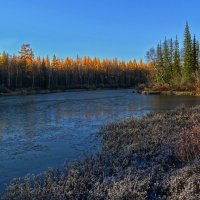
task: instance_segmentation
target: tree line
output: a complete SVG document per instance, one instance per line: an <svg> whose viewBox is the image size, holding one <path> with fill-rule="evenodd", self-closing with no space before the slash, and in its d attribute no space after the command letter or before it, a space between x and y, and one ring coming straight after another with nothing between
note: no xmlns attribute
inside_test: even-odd
<svg viewBox="0 0 200 200"><path fill-rule="evenodd" d="M196 82L199 78L200 66L200 59L199 42L195 36L192 39L189 26L187 21L185 28L183 46L181 49L179 46L179 41L177 35L175 40L171 39L166 39L158 44L156 48L152 48L147 52L147 56L148 62L150 62L154 67L153 80L154 84L158 84L163 85L167 84L176 86L180 85L189 84Z"/></svg>
<svg viewBox="0 0 200 200"><path fill-rule="evenodd" d="M103 59L86 57L73 59L68 57L65 59L60 59L54 55L51 61L48 56L44 58L34 57L34 53L29 44L23 44L17 55L19 56L13 55L11 56L4 51L0 56L0 88L17 89L25 88L40 89L76 88L107 87L128 87L135 86L140 83L146 83L149 75L149 65L145 64L141 59L139 63L135 60L126 62L115 59Z"/></svg>

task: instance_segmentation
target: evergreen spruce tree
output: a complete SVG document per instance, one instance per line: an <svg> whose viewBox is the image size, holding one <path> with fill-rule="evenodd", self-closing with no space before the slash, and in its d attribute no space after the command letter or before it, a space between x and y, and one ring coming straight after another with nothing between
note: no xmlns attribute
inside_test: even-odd
<svg viewBox="0 0 200 200"><path fill-rule="evenodd" d="M173 67L172 69L173 73L173 77L174 81L178 81L181 79L179 79L181 75L181 63L180 58L179 43L177 35L176 38L174 45L174 49L173 60Z"/></svg>
<svg viewBox="0 0 200 200"><path fill-rule="evenodd" d="M163 72L163 57L162 48L161 44L159 44L157 45L156 58L156 63L155 67L156 67L155 79L158 84L162 84L164 83Z"/></svg>
<svg viewBox="0 0 200 200"><path fill-rule="evenodd" d="M197 70L199 70L200 64L199 66L200 62L199 64L200 60L200 49L199 42L200 41L196 40L196 45L197 59Z"/></svg>
<svg viewBox="0 0 200 200"><path fill-rule="evenodd" d="M189 28L188 21L186 24L184 38L184 55L183 72L183 81L185 82L189 82L191 80L192 72L192 64L193 58L192 49L192 45L191 36Z"/></svg>
<svg viewBox="0 0 200 200"><path fill-rule="evenodd" d="M198 64L199 50L199 45L197 41L196 40L195 34L194 37L192 45L192 69L191 70L194 74L198 69Z"/></svg>
<svg viewBox="0 0 200 200"><path fill-rule="evenodd" d="M166 83L170 83L170 52L168 42L166 38L165 39L165 40L163 44L163 68L164 66L163 72L164 82Z"/></svg>
<svg viewBox="0 0 200 200"><path fill-rule="evenodd" d="M170 72L170 81L173 77L173 60L174 54L173 56L174 52L174 48L173 39L171 38L169 42L169 60L170 64L169 62Z"/></svg>

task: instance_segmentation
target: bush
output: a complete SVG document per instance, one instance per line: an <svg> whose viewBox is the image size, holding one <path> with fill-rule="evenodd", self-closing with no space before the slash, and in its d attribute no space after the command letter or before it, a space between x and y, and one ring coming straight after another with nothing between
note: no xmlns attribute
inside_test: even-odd
<svg viewBox="0 0 200 200"><path fill-rule="evenodd" d="M198 159L200 156L200 126L197 126L197 125L190 128L183 129L182 133L181 133L179 138L177 141L177 151L176 153L178 157L181 161L188 162L193 161L191 160Z"/></svg>

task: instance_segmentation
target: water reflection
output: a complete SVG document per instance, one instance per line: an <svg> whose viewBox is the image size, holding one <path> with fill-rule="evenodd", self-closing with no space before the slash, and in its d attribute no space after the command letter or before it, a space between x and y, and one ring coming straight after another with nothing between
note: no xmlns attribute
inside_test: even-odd
<svg viewBox="0 0 200 200"><path fill-rule="evenodd" d="M200 101L200 98L194 97L179 97L157 96L144 96L132 93L132 90L107 90L103 91L77 92L17 97L6 97L0 98L0 189L4 184L14 177L23 176L27 173L37 173L46 169L50 166L58 167L62 166L65 160L69 161L82 158L88 152L95 152L100 145L100 141L95 138L95 134L98 130L100 126L110 122L126 118L142 116L151 111L159 111L171 109L183 103L187 106L197 105Z"/></svg>

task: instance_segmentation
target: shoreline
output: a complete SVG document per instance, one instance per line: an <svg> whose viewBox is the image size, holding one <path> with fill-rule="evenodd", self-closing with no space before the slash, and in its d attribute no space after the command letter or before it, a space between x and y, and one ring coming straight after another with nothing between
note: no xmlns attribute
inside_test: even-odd
<svg viewBox="0 0 200 200"><path fill-rule="evenodd" d="M45 89L40 90L34 89L25 89L13 91L10 91L6 93L0 93L0 99L1 97L18 96L37 95L46 94L60 93L75 92L93 91L104 90L113 90L128 89L132 89L133 91L133 93L135 93L143 95L156 95L175 96L189 96L200 97L200 93L196 93L196 91L187 91L169 90L162 91L158 90L144 89L136 89L133 87L108 87L102 88L98 87L100 88L88 88L70 89L51 89L53 90Z"/></svg>
<svg viewBox="0 0 200 200"><path fill-rule="evenodd" d="M81 89L82 88L78 89L59 89L51 90L47 89L41 90L30 90L24 89L20 90L12 91L5 93L0 93L0 97L18 96L34 95L47 94L58 93L75 92L93 91L102 90L111 90L128 89L133 89L134 91L134 88L130 87L106 87L104 88L93 88L83 89L85 88Z"/></svg>
<svg viewBox="0 0 200 200"><path fill-rule="evenodd" d="M15 96L20 96L33 95L48 94L55 93L70 92L75 92L88 91L91 89L72 89L64 90L58 89L56 90L23 90L13 91L6 93L0 93L0 97Z"/></svg>
<svg viewBox="0 0 200 200"><path fill-rule="evenodd" d="M198 93L195 91L186 91L170 90L161 91L157 90L145 89L143 90L135 90L136 93L144 95L159 95L174 96L189 96L200 97L200 93Z"/></svg>

